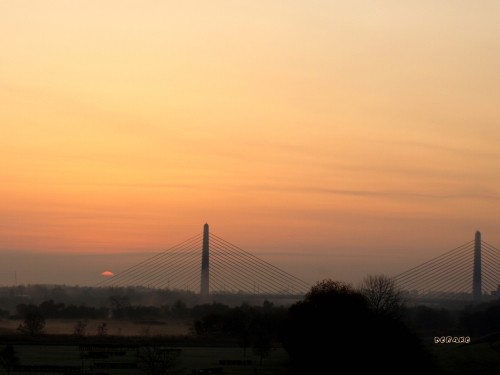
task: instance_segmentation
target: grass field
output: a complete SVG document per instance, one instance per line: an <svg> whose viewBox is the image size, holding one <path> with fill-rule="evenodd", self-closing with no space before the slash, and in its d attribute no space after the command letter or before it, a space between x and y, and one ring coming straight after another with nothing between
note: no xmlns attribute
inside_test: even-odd
<svg viewBox="0 0 500 375"><path fill-rule="evenodd" d="M190 324L183 321L162 321L137 322L113 320L87 320L86 335L82 343L91 347L95 344L97 348L84 350L76 343L77 339L73 334L76 320L47 320L43 335L32 340L28 336L20 334L16 329L23 321L7 319L0 321L0 329L1 347L12 343L21 365L13 374L23 375L76 373L122 375L145 374L144 365L137 357L137 341L155 342L158 346L166 337L181 337L189 346L182 346L184 341L165 344L164 348L174 346L180 349L178 368L185 374L191 374L195 371L212 368L222 368L223 374L243 375L248 374L285 374L289 356L281 347L273 348L268 356L262 360L249 348L245 352L234 344L203 342L203 346L198 346L190 334ZM107 331L105 339L97 337L97 327L106 322ZM106 354L98 346L106 345L118 348ZM124 348L119 347L123 344Z"/></svg>
<svg viewBox="0 0 500 375"><path fill-rule="evenodd" d="M451 375L464 375L468 374L481 375L500 374L500 341L497 339L487 339L473 341L469 344L432 344L430 348L435 357L437 363L444 374Z"/></svg>
<svg viewBox="0 0 500 375"><path fill-rule="evenodd" d="M48 320L44 335L34 338L19 333L16 329L21 322L13 320L2 320L0 324L0 348L12 343L22 366L26 366L22 371L14 371L14 375L55 374L72 373L61 368L65 366L72 367L73 373L124 375L145 374L144 366L137 357L137 345L160 345L164 348L180 348L179 367L187 375L203 369L216 368L222 369L223 374L243 375L248 374L271 374L282 375L286 374L289 360L286 352L280 347L273 348L268 357L264 358L261 366L259 357L249 348L245 352L232 340L203 340L191 336L188 323L182 321L154 322L138 322L111 320L88 320L87 335L81 339L72 335L76 321L66 320ZM487 374L500 373L500 333L473 340L468 344L434 344L430 337L424 340L429 349L433 353L436 362L444 375ZM98 324L107 324L107 335L100 338L96 336ZM27 366L41 366L39 370ZM52 370L48 366L55 366Z"/></svg>
<svg viewBox="0 0 500 375"><path fill-rule="evenodd" d="M23 321L6 319L0 322L0 348L11 343L20 360L19 367L12 373L20 375L77 373L123 375L145 374L144 365L137 356L137 346L154 344L161 345L164 349L174 347L180 349L178 368L185 374L191 374L202 369L219 368L226 374L242 375L247 374L285 374L289 355L280 347L272 348L268 356L262 360L249 347L245 352L233 342L229 343L223 342L198 341L191 335L189 322L179 320L155 321L87 320L85 337L79 338L73 335L77 320L47 319L43 335L32 338L22 334L16 329ZM105 337L97 337L98 326L105 323L107 328Z"/></svg>
<svg viewBox="0 0 500 375"><path fill-rule="evenodd" d="M39 371L31 367L30 371L16 371L15 374L60 374L64 371L60 369L49 370L47 366L74 366L76 371L82 370L86 373L92 373L125 375L144 374L145 370L142 363L138 360L135 348L125 348L121 350L112 350L108 358L82 358L89 351L82 351L78 346L70 345L23 345L14 345L14 347L22 366L39 366ZM242 348L214 347L180 347L180 354L178 368L185 374L191 374L195 371L211 368L221 368L223 374L243 375L248 374L285 374L288 357L282 348L272 348L270 355L260 363L260 358L248 350L245 357ZM102 349L97 351L93 353L105 353ZM130 368L115 368L121 366Z"/></svg>
<svg viewBox="0 0 500 375"><path fill-rule="evenodd" d="M76 345L55 345L23 344L13 345L22 365L39 366L72 366L87 374L132 375L146 373L136 354L137 348L127 347L120 349L119 340L110 346L118 346L105 358L88 358L89 351L82 350ZM206 346L202 347L192 346L180 346L175 348L180 349L178 369L182 370L181 374L192 374L204 369L221 368L223 374L243 375L258 374L269 374L283 375L287 374L288 356L284 350L280 347L272 349L269 356L264 358L261 366L260 359L251 349L247 349L245 356L242 348L234 347ZM498 349L498 342L479 342L462 345L432 345L430 348L443 375L462 375L469 374L486 375L500 373L500 353ZM46 367L43 371L17 371L13 374L24 375L33 374L62 374L63 370L53 371L48 371ZM101 367L105 364L127 364L134 368L109 368ZM103 352L97 348L94 353Z"/></svg>
<svg viewBox="0 0 500 375"><path fill-rule="evenodd" d="M109 335L122 336L172 335L185 335L190 333L190 323L182 320L156 321L138 321L136 322L130 321L99 319L101 320L87 320L86 335L96 335L98 326L106 322L107 332ZM44 333L51 335L69 335L73 334L75 326L78 320L62 319L47 319ZM0 320L0 333L10 334L15 333L17 328L22 322L22 320L8 319Z"/></svg>

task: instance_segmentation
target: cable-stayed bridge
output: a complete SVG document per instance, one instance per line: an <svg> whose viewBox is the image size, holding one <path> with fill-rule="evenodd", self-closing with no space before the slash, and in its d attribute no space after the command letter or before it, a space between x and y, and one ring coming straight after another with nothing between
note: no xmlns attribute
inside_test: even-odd
<svg viewBox="0 0 500 375"><path fill-rule="evenodd" d="M489 244L481 239L481 233L477 230L474 240L466 243L430 260L408 270L394 277L397 285L406 295L408 299L429 302L437 302L446 300L453 301L467 301L477 303L485 300L500 298L500 250Z"/></svg>
<svg viewBox="0 0 500 375"><path fill-rule="evenodd" d="M309 284L281 269L210 232L206 223L203 232L169 249L143 261L108 279L102 281L98 285L104 287L119 287L138 286L196 292L206 301L210 295L237 294L265 296L276 298L284 297L301 298L310 288ZM478 303L484 300L500 297L500 250L482 240L479 230L473 240L393 277L398 288L402 290L408 300L427 302L438 302L447 300L466 301Z"/></svg>
<svg viewBox="0 0 500 375"><path fill-rule="evenodd" d="M283 297L301 298L309 289L310 285L300 279L277 267L209 232L208 224L205 224L203 233L195 236L167 250L141 262L112 277L101 282L98 286L109 287L142 286L154 288L164 288L175 290L191 291L199 294L203 298L207 299L209 295L226 294L238 294L268 296L276 298Z"/></svg>

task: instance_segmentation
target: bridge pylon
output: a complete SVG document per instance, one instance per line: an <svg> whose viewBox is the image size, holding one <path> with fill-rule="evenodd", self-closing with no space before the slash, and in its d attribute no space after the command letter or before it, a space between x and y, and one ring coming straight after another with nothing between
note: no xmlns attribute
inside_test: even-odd
<svg viewBox="0 0 500 375"><path fill-rule="evenodd" d="M208 299L209 295L209 227L207 223L204 226L202 245L201 275L200 292L200 296L204 299Z"/></svg>
<svg viewBox="0 0 500 375"><path fill-rule="evenodd" d="M474 303L480 303L482 296L482 281L481 248L481 235L480 231L476 231L475 235L474 250L473 273L473 282L472 289L473 299Z"/></svg>

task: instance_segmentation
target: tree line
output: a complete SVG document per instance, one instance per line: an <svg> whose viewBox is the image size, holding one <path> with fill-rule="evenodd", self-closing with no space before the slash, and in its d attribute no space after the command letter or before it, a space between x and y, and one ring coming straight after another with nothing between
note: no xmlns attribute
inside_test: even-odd
<svg viewBox="0 0 500 375"><path fill-rule="evenodd" d="M431 374L439 372L422 342L422 338L439 335L452 335L458 333L476 337L498 331L500 327L500 301L492 301L484 304L467 306L461 309L450 309L427 306L409 306L405 304L404 297L392 279L381 275L366 277L359 289L335 280L324 280L315 284L302 300L290 306L278 306L266 300L260 305L241 304L236 307L217 302L190 305L179 299L168 305L153 306L132 304L130 294L108 296L106 306L93 306L68 304L50 299L37 304L17 304L14 317L22 319L19 331L32 335L43 333L46 319L77 319L74 335L83 336L87 334L85 319L189 319L192 323L192 337L207 340L227 339L240 346L245 354L250 347L263 361L269 354L274 346L280 345L289 353L291 364L289 373L320 373L329 366L337 368L349 367L353 373L376 371L388 374L404 373L415 374ZM107 327L104 321L99 327L98 336L107 336ZM397 364L402 362L412 365L402 370ZM364 360L352 361L353 353Z"/></svg>
<svg viewBox="0 0 500 375"><path fill-rule="evenodd" d="M24 319L29 312L37 311L44 319L111 319L139 321L150 320L185 319L193 321L193 330L201 334L216 334L217 329L222 334L229 334L230 327L236 316L246 314L257 315L260 306L245 304L232 306L218 302L207 304L196 304L193 298L183 299L184 295L167 291L154 291L144 288L112 288L99 290L94 301L75 303L75 296L86 295L92 289L67 287L25 287L23 291L38 291L49 297L60 295L66 296L62 301L51 298L37 303L19 303L10 311L0 308L0 319ZM377 276L368 276L356 290L363 295L371 309L379 314L392 316L401 320L421 336L447 335L457 333L473 336L482 335L500 330L500 301L490 301L486 303L455 308L449 308L434 306L409 306L402 303L404 298L390 278L381 275ZM284 317L287 307L283 306L275 306L264 300L263 311L272 311L277 316Z"/></svg>

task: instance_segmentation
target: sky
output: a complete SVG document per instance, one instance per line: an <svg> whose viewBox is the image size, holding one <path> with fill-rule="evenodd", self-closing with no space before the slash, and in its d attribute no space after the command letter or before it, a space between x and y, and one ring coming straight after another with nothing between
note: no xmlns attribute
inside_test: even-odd
<svg viewBox="0 0 500 375"><path fill-rule="evenodd" d="M474 238L475 231L480 229L486 242L500 248L500 147L500 3L492 0L473 2L463 0L421 1L288 1L30 0L0 0L0 283L57 283L93 285L105 269L116 272L202 232L203 224L208 222L213 233L310 282L329 277L355 283L367 274L397 274Z"/></svg>

